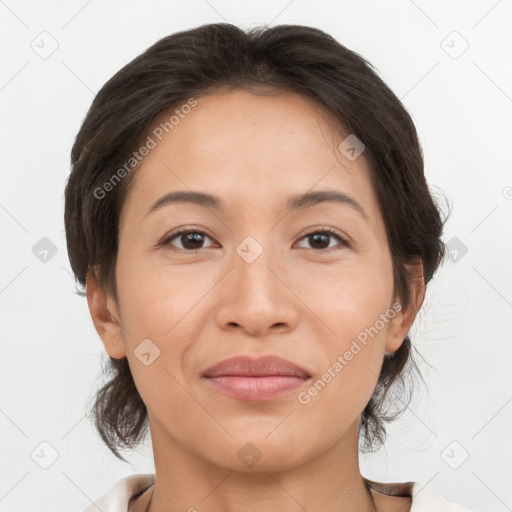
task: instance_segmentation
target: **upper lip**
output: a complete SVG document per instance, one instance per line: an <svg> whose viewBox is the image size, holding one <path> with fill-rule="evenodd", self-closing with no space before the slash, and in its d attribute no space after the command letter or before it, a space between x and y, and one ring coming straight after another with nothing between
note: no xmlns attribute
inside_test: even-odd
<svg viewBox="0 0 512 512"><path fill-rule="evenodd" d="M278 356L268 355L256 358L249 356L242 355L229 358L221 361L205 370L203 376L208 377L231 376L294 376L304 378L309 378L310 374L305 369L294 363Z"/></svg>

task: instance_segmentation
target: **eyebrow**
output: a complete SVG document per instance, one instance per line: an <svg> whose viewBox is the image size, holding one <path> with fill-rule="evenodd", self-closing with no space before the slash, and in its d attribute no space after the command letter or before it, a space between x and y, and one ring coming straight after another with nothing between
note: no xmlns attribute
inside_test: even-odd
<svg viewBox="0 0 512 512"><path fill-rule="evenodd" d="M367 220L369 220L368 215L360 204L356 200L344 193L330 190L309 192L302 194L295 194L289 197L285 205L286 210L304 210L323 203L331 203L347 205L356 211ZM224 211L224 205L221 199L217 196L196 191L173 191L164 195L154 202L145 215L146 216L168 205L178 203L188 203L208 208L212 208L220 211Z"/></svg>

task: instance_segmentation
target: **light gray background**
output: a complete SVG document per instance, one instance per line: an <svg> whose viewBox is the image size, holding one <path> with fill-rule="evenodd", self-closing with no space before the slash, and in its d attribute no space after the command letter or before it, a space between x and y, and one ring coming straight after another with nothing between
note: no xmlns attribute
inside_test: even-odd
<svg viewBox="0 0 512 512"><path fill-rule="evenodd" d="M118 461L104 446L84 416L86 401L100 384L100 360L107 356L90 320L86 300L74 294L63 229L63 188L68 174L70 147L95 93L113 73L163 36L206 23L226 21L245 26L262 23L311 25L320 28L370 61L412 114L424 149L427 177L434 191L442 191L454 205L444 238L455 249L432 284L423 310L413 328L414 342L434 369L423 367L428 387L420 386L407 413L391 427L385 449L361 461L363 475L378 481L418 481L434 491L475 510L504 511L512 508L511 465L512 384L511 379L512 286L511 257L512 177L510 151L512 108L512 0L452 1L401 0L387 1L275 1L191 0L186 2L73 0L36 2L0 0L0 33L3 55L0 81L1 133L0 169L1 173L0 206L1 237L0 304L1 363L0 410L1 451L0 510L25 511L81 510L122 476L154 471L149 442L131 455L131 466ZM31 250L45 236L58 250L43 263Z"/></svg>

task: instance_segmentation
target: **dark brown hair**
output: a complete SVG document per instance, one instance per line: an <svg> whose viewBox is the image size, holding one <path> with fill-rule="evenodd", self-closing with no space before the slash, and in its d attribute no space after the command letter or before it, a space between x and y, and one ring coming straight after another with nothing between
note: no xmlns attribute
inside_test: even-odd
<svg viewBox="0 0 512 512"><path fill-rule="evenodd" d="M329 35L316 28L294 25L252 28L245 31L231 24L210 24L171 35L160 40L120 70L106 83L95 97L73 145L71 156L72 169L65 190L65 225L69 260L77 281L85 290L87 273L94 268L101 288L117 301L115 276L120 212L138 165L99 198L97 193L130 158L162 114L186 103L190 99L225 88L269 87L275 91L295 92L327 108L342 125L365 145L364 155L370 165L371 179L385 224L393 265L395 291L405 308L411 303L412 263L422 260L425 285L430 281L444 256L444 245L441 239L443 221L425 180L422 151L412 119L402 104L365 59L342 45ZM137 390L126 358L118 360L111 358L103 371L111 377L96 393L93 406L89 412L101 437L113 453L122 460L117 448L135 448L147 431L147 410ZM388 393L391 387L405 390L403 379L407 369L417 369L412 356L410 339L407 335L399 350L385 358L375 391L360 417L362 450L379 448L384 441L386 432L384 422L392 420L404 410L391 414L388 406L396 406Z"/></svg>

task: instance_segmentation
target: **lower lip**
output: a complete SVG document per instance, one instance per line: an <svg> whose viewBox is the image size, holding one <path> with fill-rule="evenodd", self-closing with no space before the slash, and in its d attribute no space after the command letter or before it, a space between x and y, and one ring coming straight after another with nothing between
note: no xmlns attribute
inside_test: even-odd
<svg viewBox="0 0 512 512"><path fill-rule="evenodd" d="M237 376L221 376L217 377L207 377L207 380L214 389L224 394L240 400L253 401L262 401L274 399L290 391L301 387L307 379L294 376L273 376L259 377Z"/></svg>

